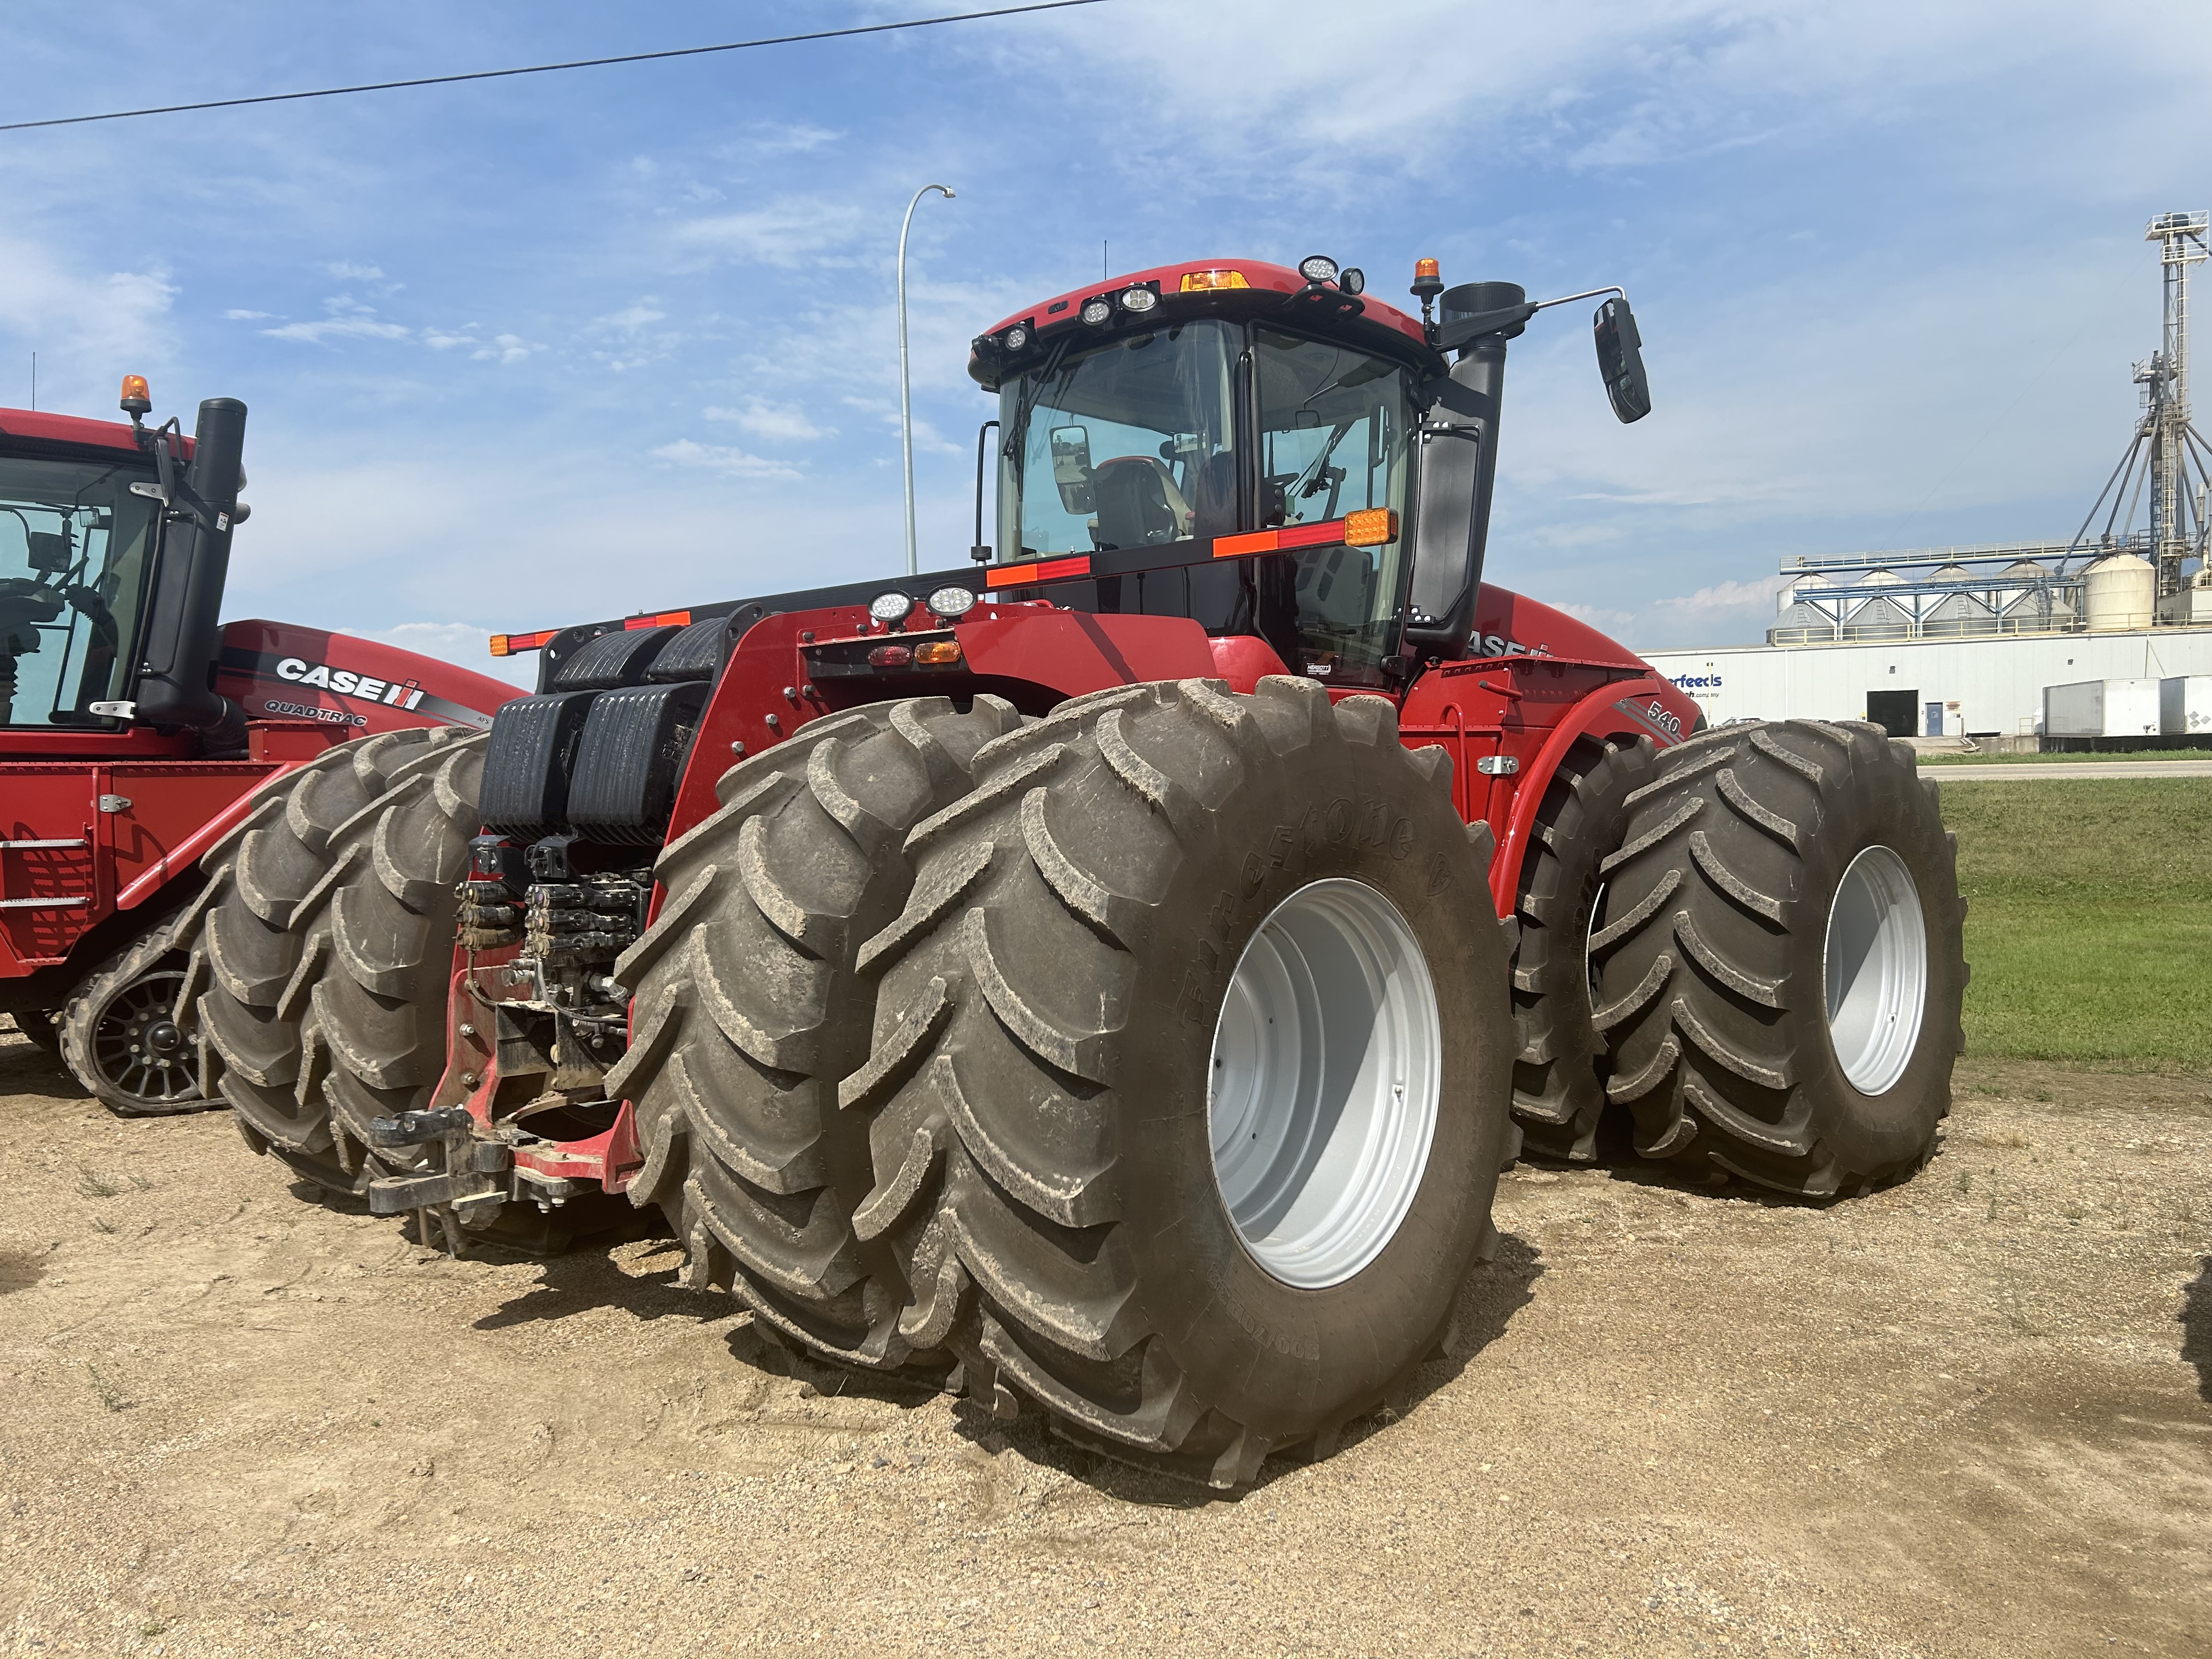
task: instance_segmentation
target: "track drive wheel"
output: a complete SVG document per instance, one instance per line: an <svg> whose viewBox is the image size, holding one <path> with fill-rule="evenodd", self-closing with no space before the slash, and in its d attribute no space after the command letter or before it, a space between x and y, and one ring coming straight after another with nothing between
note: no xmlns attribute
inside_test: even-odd
<svg viewBox="0 0 2212 1659"><path fill-rule="evenodd" d="M175 949L166 923L105 963L82 983L64 1007L58 1027L63 1059L81 1085L120 1116L150 1116L204 1109L211 1103L203 1097L196 1012L189 1008L176 1018L179 992L185 977L186 958Z"/></svg>
<svg viewBox="0 0 2212 1659"><path fill-rule="evenodd" d="M1606 860L1605 921L1590 942L1601 969L1597 1025L1613 1043L1609 1096L1633 1110L1638 1149L1647 1157L1705 1163L1766 1188L1812 1198L1853 1193L1912 1171L1925 1157L1948 1107L1966 977L1953 838L1943 830L1934 783L1918 779L1911 749L1870 726L1797 720L1719 729L1665 753L1658 779L1635 793L1627 841Z"/></svg>
<svg viewBox="0 0 2212 1659"><path fill-rule="evenodd" d="M860 969L881 974L872 1054L840 1087L842 1105L869 1121L876 1186L854 1215L862 1241L889 1240L914 1291L897 1330L915 1347L952 1350L964 1389L1005 1416L1035 1401L1066 1436L1115 1456L1229 1487L1251 1481L1269 1451L1302 1444L1326 1455L1346 1423L1401 1395L1442 1339L1466 1271L1494 1236L1488 1215L1509 1123L1508 946L1486 888L1490 831L1457 817L1443 751L1401 748L1391 704L1276 676L1243 696L1211 680L1127 686L1081 698L977 753L975 792L913 830L916 878L902 915L860 947Z"/></svg>
<svg viewBox="0 0 2212 1659"><path fill-rule="evenodd" d="M1630 740L1579 740L1547 786L1522 874L1516 907L1522 929L1515 961L1513 999L1518 1051L1514 1068L1514 1113L1529 1152L1554 1159L1586 1164L1596 1159L1599 1124L1604 1112L1606 1046L1590 1022L1595 973L1587 945L1607 886L1600 865L1621 844L1629 815L1628 797L1658 774L1658 754L1649 737Z"/></svg>
<svg viewBox="0 0 2212 1659"><path fill-rule="evenodd" d="M950 1368L942 1356L916 1356L897 1328L907 1286L888 1243L854 1237L851 1213L872 1187L866 1118L837 1109L837 1084L869 1057L877 981L854 968L861 945L899 915L913 878L903 845L913 825L968 793L975 751L1023 723L1012 704L981 695L964 711L943 696L870 706L805 725L788 740L735 767L719 781L720 811L664 850L654 872L665 893L653 925L617 964L616 978L634 991L632 1047L607 1078L609 1096L631 1099L647 1160L629 1190L635 1204L659 1203L687 1247L686 1282L728 1287L772 1331L837 1362L870 1368Z"/></svg>
<svg viewBox="0 0 2212 1659"><path fill-rule="evenodd" d="M189 952L185 994L198 1007L202 1073L234 1110L244 1139L314 1183L337 1192L364 1192L374 1174L412 1164L405 1149L372 1155L365 1146L366 1121L424 1105L444 1069L447 986L460 881L473 834L486 734L458 727L393 731L335 746L263 793L242 825L204 858L209 889L179 920L176 942Z"/></svg>

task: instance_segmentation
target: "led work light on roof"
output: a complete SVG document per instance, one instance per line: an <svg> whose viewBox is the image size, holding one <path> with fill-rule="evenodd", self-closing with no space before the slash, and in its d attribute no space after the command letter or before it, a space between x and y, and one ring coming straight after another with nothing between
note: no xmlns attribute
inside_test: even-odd
<svg viewBox="0 0 2212 1659"><path fill-rule="evenodd" d="M1301 276L1310 283L1330 283L1335 281L1339 273L1339 266L1334 259L1323 255L1312 255L1301 260L1297 268Z"/></svg>
<svg viewBox="0 0 2212 1659"><path fill-rule="evenodd" d="M1006 330L1003 338L1004 348L1009 352L1018 353L1029 344L1030 337L1029 329L1024 325L1018 324Z"/></svg>
<svg viewBox="0 0 2212 1659"><path fill-rule="evenodd" d="M927 609L937 617L949 620L960 617L974 608L976 603L976 595L966 587L948 586L936 590L930 593L927 600Z"/></svg>
<svg viewBox="0 0 2212 1659"><path fill-rule="evenodd" d="M1079 314L1080 319L1085 325L1096 327L1103 325L1110 318L1112 308L1110 302L1103 297L1095 297L1083 303Z"/></svg>
<svg viewBox="0 0 2212 1659"><path fill-rule="evenodd" d="M1127 311L1140 313L1148 312L1158 304L1158 296L1153 289L1140 285L1133 286L1123 292L1120 297L1121 305Z"/></svg>
<svg viewBox="0 0 2212 1659"><path fill-rule="evenodd" d="M1358 268L1346 268L1342 272L1339 280L1339 285L1342 291L1347 295L1357 295L1364 292L1364 271Z"/></svg>
<svg viewBox="0 0 2212 1659"><path fill-rule="evenodd" d="M902 620L914 609L915 602L911 596L902 592L890 591L878 594L871 599L867 607L870 617L878 622L888 624Z"/></svg>

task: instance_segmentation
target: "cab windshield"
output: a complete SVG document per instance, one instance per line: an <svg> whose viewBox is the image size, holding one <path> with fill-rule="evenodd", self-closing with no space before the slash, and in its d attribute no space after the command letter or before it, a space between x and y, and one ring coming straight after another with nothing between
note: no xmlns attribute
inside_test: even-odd
<svg viewBox="0 0 2212 1659"><path fill-rule="evenodd" d="M0 725L16 726L100 726L106 724L88 705L124 696L149 576L155 502L129 492L129 483L150 476L143 465L0 457Z"/></svg>
<svg viewBox="0 0 2212 1659"><path fill-rule="evenodd" d="M1404 508L1412 392L1408 370L1386 358L1277 329L1202 319L1112 340L1008 381L1001 390L1002 457L996 554L1002 563L1203 539L1251 530L1328 521L1364 507ZM1397 649L1400 546L1323 548L1276 558L1055 586L1052 597L1085 610L1191 616L1213 634L1254 632L1268 638L1294 669L1327 679L1380 684L1382 662Z"/></svg>

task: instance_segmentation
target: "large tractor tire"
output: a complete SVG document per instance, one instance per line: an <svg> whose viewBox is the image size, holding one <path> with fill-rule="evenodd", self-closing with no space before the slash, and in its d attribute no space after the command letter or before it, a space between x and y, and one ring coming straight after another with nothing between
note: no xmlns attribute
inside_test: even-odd
<svg viewBox="0 0 2212 1659"><path fill-rule="evenodd" d="M1516 907L1521 932L1514 964L1514 1010L1518 1050L1514 1068L1514 1111L1528 1151L1554 1160L1586 1164L1596 1160L1599 1127L1605 1112L1606 1045L1591 1022L1595 975L1588 944L1607 884L1601 864L1622 844L1629 816L1628 798L1658 775L1658 753L1649 737L1631 741L1585 739L1576 742L1547 787L1522 869Z"/></svg>
<svg viewBox="0 0 2212 1659"><path fill-rule="evenodd" d="M1467 1269L1494 1237L1489 1212L1509 1118L1508 945L1486 887L1490 833L1456 817L1443 751L1401 748L1391 704L1279 676L1245 696L1205 680L1133 686L1086 696L977 753L975 791L911 833L917 876L904 913L860 949L859 966L880 974L873 1052L839 1091L845 1109L870 1121L876 1187L853 1218L861 1241L889 1240L913 1292L897 1329L915 1350L946 1347L960 1358L959 1384L1004 1417L1036 1401L1065 1435L1106 1453L1231 1487L1251 1480L1268 1452L1303 1444L1326 1455L1346 1424L1408 1390L1415 1368L1440 1344Z"/></svg>
<svg viewBox="0 0 2212 1659"><path fill-rule="evenodd" d="M175 947L166 922L94 969L70 999L57 1025L62 1058L81 1085L119 1116L149 1116L204 1109L210 1103L203 1096L196 1016L188 1007L178 1019L179 994L185 977L186 959Z"/></svg>
<svg viewBox="0 0 2212 1659"><path fill-rule="evenodd" d="M942 696L865 708L804 726L792 738L732 769L718 783L721 810L664 850L654 872L665 893L655 922L617 965L616 977L634 992L633 1045L607 1079L610 1096L631 1099L647 1161L629 1190L635 1204L659 1203L686 1248L686 1282L730 1289L769 1329L838 1361L872 1369L949 1369L949 1358L915 1352L897 1329L906 1284L887 1242L854 1237L851 1213L872 1187L866 1119L837 1109L837 1084L868 1058L877 982L854 968L861 945L900 914L912 881L905 837L915 823L968 793L976 750L1022 724L1012 705L986 695L963 711Z"/></svg>
<svg viewBox="0 0 2212 1659"><path fill-rule="evenodd" d="M185 993L198 1006L203 1077L232 1107L246 1142L325 1189L359 1194L376 1174L411 1165L407 1151L368 1152L366 1122L426 1104L446 1066L446 1010L460 882L478 822L477 803L486 734L455 727L395 731L337 745L268 790L238 830L206 856L210 889L180 921L177 943L190 951Z"/></svg>
<svg viewBox="0 0 2212 1659"><path fill-rule="evenodd" d="M1647 1157L1706 1164L1763 1187L1814 1198L1854 1193L1911 1172L1925 1158L1948 1108L1966 977L1953 839L1943 830L1934 783L1917 779L1911 750L1869 725L1797 721L1720 729L1666 753L1659 779L1638 791L1626 843L1607 860L1606 921L1591 940L1602 969L1596 1023L1613 1043L1611 1097L1633 1110L1638 1149Z"/></svg>

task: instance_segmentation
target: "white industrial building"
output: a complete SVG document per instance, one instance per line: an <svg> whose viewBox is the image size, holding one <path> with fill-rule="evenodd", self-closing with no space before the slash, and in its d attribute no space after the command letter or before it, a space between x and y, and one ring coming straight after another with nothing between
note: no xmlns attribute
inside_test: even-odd
<svg viewBox="0 0 2212 1659"><path fill-rule="evenodd" d="M2160 599L2152 562L2123 548L2084 562L2061 544L2035 544L1790 560L1766 644L1645 653L1654 666L1697 701L1710 724L1743 718L1870 719L1899 736L2023 738L2046 733L2046 709L2058 708L2047 735L2154 736L2162 733L2161 696L2191 702L2186 682L2212 674L2212 586L2193 568L2184 587ZM2185 715L2170 735L2195 735ZM2085 726L2082 711L2094 705L2098 721ZM2078 688L2050 703L2052 688ZM2161 682L2185 682L2166 694Z"/></svg>
<svg viewBox="0 0 2212 1659"><path fill-rule="evenodd" d="M2015 737L2041 732L2045 688L2094 680L2163 680L2212 674L2212 627L2164 627L2126 631L1905 639L1784 646L1753 645L1643 653L1656 669L1695 699L1711 725L1737 717L1871 720L1913 734Z"/></svg>

